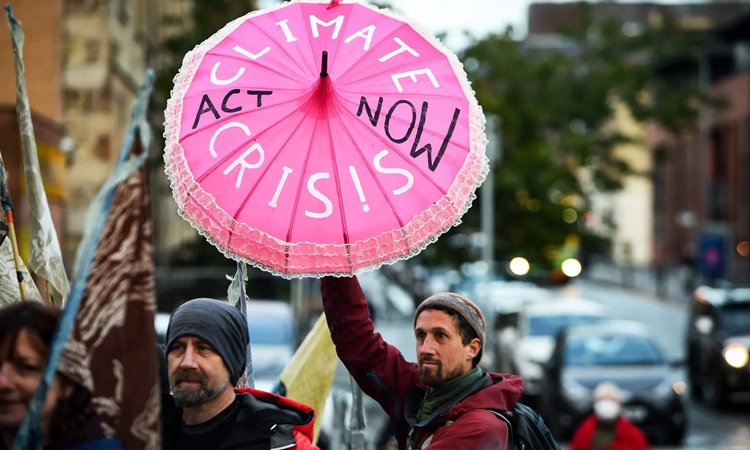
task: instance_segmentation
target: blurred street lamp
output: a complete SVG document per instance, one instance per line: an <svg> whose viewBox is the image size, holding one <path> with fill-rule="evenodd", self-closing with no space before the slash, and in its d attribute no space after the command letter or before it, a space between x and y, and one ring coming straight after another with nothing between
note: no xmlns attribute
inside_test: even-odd
<svg viewBox="0 0 750 450"><path fill-rule="evenodd" d="M525 275L529 272L530 268L530 264L525 258L521 257L514 257L509 264L509 268L512 273L516 275L521 276Z"/></svg>
<svg viewBox="0 0 750 450"><path fill-rule="evenodd" d="M576 277L581 273L582 269L581 263L577 259L573 258L570 258L563 261L561 268L563 272L567 277L572 278Z"/></svg>

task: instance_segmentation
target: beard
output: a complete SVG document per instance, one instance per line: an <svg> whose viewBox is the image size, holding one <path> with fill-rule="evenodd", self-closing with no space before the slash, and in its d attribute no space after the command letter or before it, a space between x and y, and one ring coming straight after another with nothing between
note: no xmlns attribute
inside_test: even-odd
<svg viewBox="0 0 750 450"><path fill-rule="evenodd" d="M207 377L200 372L183 369L178 369L171 381L173 399L177 407L194 407L202 405L216 398L221 392L225 390L229 383L228 379L217 386L211 386ZM179 385L185 381L201 383L199 388Z"/></svg>
<svg viewBox="0 0 750 450"><path fill-rule="evenodd" d="M419 361L420 380L428 387L436 387L446 382L458 378L466 372L459 366L448 372L444 372L442 363L441 361L429 358L424 358ZM425 361L434 365L424 366Z"/></svg>

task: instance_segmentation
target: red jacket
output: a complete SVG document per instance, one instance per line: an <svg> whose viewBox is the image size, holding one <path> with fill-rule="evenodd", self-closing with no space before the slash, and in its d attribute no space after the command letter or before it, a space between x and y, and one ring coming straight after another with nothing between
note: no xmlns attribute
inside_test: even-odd
<svg viewBox="0 0 750 450"><path fill-rule="evenodd" d="M364 392L378 402L389 415L400 449L406 449L408 434L413 431L413 449L428 448L432 450L459 450L504 449L508 438L506 425L490 410L510 410L522 394L522 380L515 375L486 374L481 385L476 386L470 395L454 404L446 406L446 410L429 418L422 423L417 423L418 411L426 389L419 378L418 364L405 360L398 349L386 343L380 334L375 333L373 323L370 319L365 297L356 278L338 278L329 277L321 279L321 290L325 314L338 355Z"/></svg>
<svg viewBox="0 0 750 450"><path fill-rule="evenodd" d="M633 424L624 418L619 416L616 424L615 433L615 440L610 450L648 450L648 446L647 441L643 433ZM576 431L573 436L568 450L591 450L592 441L598 420L595 415L591 415L582 423Z"/></svg>
<svg viewBox="0 0 750 450"><path fill-rule="evenodd" d="M289 398L272 393L250 388L235 388L235 391L241 393L247 393L258 399L276 406L283 410L293 411L302 417L302 423L296 424L292 428L294 440L296 441L296 446L289 448L296 450L318 450L318 447L313 444L315 413L314 408Z"/></svg>

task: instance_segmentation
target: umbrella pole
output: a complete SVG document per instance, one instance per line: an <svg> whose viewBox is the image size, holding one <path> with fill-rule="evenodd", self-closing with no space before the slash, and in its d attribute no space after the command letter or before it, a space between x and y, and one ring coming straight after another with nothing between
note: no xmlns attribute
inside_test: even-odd
<svg viewBox="0 0 750 450"><path fill-rule="evenodd" d="M365 424L363 404L363 392L352 376L350 374L350 381L352 389L353 401L350 419L350 433L348 450L365 450Z"/></svg>
<svg viewBox="0 0 750 450"><path fill-rule="evenodd" d="M24 279L21 267L21 261L15 229L12 211L6 209L5 213L9 228L9 238L10 238L14 256L14 260L19 289L21 300L27 300L25 289L23 282Z"/></svg>
<svg viewBox="0 0 750 450"><path fill-rule="evenodd" d="M237 272L239 276L240 284L240 296L239 300L240 304L240 309L247 322L247 300L245 280L246 268L244 263L237 261ZM252 335L249 334L248 346L246 350L246 370L245 372L247 380L247 387L255 388L254 372L252 360ZM248 333L250 333L249 326L248 328Z"/></svg>

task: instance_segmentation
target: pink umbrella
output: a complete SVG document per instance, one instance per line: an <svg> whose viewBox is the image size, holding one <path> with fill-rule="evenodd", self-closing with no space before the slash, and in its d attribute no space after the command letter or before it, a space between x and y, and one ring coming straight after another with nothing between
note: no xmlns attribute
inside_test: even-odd
<svg viewBox="0 0 750 450"><path fill-rule="evenodd" d="M227 256L286 278L354 274L414 256L457 223L468 209L489 169L485 155L484 117L458 59L435 38L391 12L356 2L318 2L309 0L292 2L237 18L185 56L166 110L166 168L181 214Z"/></svg>

